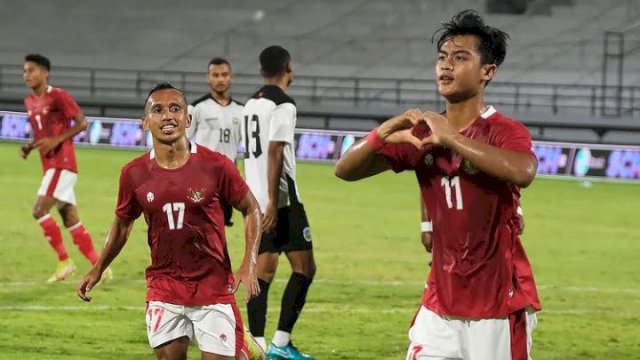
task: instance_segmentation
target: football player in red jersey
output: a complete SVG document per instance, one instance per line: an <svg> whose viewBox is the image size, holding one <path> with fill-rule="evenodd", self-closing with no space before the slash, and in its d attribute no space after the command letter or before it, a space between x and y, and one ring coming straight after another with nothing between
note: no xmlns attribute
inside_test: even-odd
<svg viewBox="0 0 640 360"><path fill-rule="evenodd" d="M48 279L49 283L63 280L73 273L77 268L67 253L59 226L50 214L50 209L56 204L65 226L71 234L74 242L86 258L94 265L98 258L89 233L79 219L74 188L78 172L72 138L88 127L84 115L75 101L65 90L49 85L48 80L50 69L50 61L42 55L30 54L25 57L23 76L25 84L34 91L23 100L33 133L33 142L22 145L18 151L25 160L33 149L39 150L44 174L33 211L33 215L43 230L45 236L58 256L58 265L53 275ZM111 270L107 268L103 278L111 279Z"/></svg>
<svg viewBox="0 0 640 360"><path fill-rule="evenodd" d="M242 282L246 288L245 302L260 292L256 272L256 262L261 233L261 214L258 204L234 164L224 155L189 141L184 132L191 122L184 93L167 83L161 83L151 90L147 99L142 123L144 129L151 132L153 139L153 149L124 166L121 172L116 215L100 259L78 286L77 293L85 301L92 300L87 294L100 280L102 273L121 251L127 241L135 220L143 214L148 226L148 244L150 248L151 264L146 270L147 294L147 332L150 345L159 359L185 359L190 341L196 338L203 360L248 358L242 322L234 294ZM241 265L234 278L227 249L222 203L231 204L243 214L245 225L245 252Z"/></svg>
<svg viewBox="0 0 640 360"><path fill-rule="evenodd" d="M535 312L541 309L531 268L519 238L520 226L517 215L519 188L528 186L535 177L537 165L528 130L520 123L509 118L484 102L485 87L494 77L506 54L506 33L485 24L483 19L474 11L466 10L457 14L436 33L439 53L435 71L439 93L446 99L446 110L443 114L412 109L388 120L350 148L336 164L336 176L352 182L391 169L397 172L408 170L415 171L425 205L433 227L432 240L433 261L422 301L409 332L411 342L406 359L508 360L527 360L531 345L531 333L536 324Z"/></svg>

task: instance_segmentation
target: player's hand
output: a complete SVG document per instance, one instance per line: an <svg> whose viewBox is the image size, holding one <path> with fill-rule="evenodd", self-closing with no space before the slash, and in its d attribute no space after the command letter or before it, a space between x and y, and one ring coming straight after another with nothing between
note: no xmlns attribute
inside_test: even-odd
<svg viewBox="0 0 640 360"><path fill-rule="evenodd" d="M378 135L380 136L381 140L387 143L411 143L420 149L422 146L421 140L414 136L412 132L413 127L420 122L424 122L421 110L417 109L408 109L405 113L396 116L386 121L378 127Z"/></svg>
<svg viewBox="0 0 640 360"><path fill-rule="evenodd" d="M432 251L432 232L422 232L421 235L421 240L423 245L428 253L431 253Z"/></svg>
<svg viewBox="0 0 640 360"><path fill-rule="evenodd" d="M255 264L248 264L244 261L240 268L237 272L235 277L235 281L233 290L234 294L238 289L240 283L243 283L246 289L246 293L244 299L245 303L259 295L260 291L260 288L255 268Z"/></svg>
<svg viewBox="0 0 640 360"><path fill-rule="evenodd" d="M423 119L427 124L431 131L431 135L422 140L422 145L430 144L439 145L439 144L446 145L450 139L458 133L449 123L445 117L440 114L431 111L427 111L422 114Z"/></svg>
<svg viewBox="0 0 640 360"><path fill-rule="evenodd" d="M40 140L35 143L34 143L33 147L39 148L42 153L44 154L48 154L53 150L62 142L60 138L55 136L53 137L47 137Z"/></svg>
<svg viewBox="0 0 640 360"><path fill-rule="evenodd" d="M262 221L262 228L264 234L270 232L275 228L277 223L278 213L276 205L268 201L266 208Z"/></svg>
<svg viewBox="0 0 640 360"><path fill-rule="evenodd" d="M80 281L80 282L77 288L77 295L84 301L89 302L93 299L86 293L90 292L93 287L100 282L102 276L102 272L95 267Z"/></svg>
<svg viewBox="0 0 640 360"><path fill-rule="evenodd" d="M20 145L19 152L20 156L24 159L26 159L33 148L33 145L30 143L28 143L21 146Z"/></svg>

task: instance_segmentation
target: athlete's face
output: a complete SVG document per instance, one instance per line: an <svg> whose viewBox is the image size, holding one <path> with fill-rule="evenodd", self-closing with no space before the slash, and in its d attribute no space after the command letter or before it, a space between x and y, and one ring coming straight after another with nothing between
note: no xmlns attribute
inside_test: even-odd
<svg viewBox="0 0 640 360"><path fill-rule="evenodd" d="M185 136L185 129L191 125L191 116L188 112L187 105L183 95L178 91L174 89L164 89L155 92L148 98L145 108L145 115L142 121L144 129L150 131L154 139L165 144L171 144Z"/></svg>
<svg viewBox="0 0 640 360"><path fill-rule="evenodd" d="M494 64L481 65L481 55L478 49L478 37L471 35L458 35L452 37L445 42L440 49L436 66L436 74L438 89L439 93L449 101L453 103L465 100L474 96L484 89L486 82L492 79L497 68Z"/></svg>
<svg viewBox="0 0 640 360"><path fill-rule="evenodd" d="M31 61L27 61L24 65L23 70L23 79L26 85L31 89L35 89L41 86L43 82L47 79L49 72L43 67L36 63Z"/></svg>
<svg viewBox="0 0 640 360"><path fill-rule="evenodd" d="M212 90L213 91L221 95L226 93L229 89L231 84L232 79L232 75L230 67L228 64L223 64L217 65L213 64L209 66L207 77L207 80Z"/></svg>

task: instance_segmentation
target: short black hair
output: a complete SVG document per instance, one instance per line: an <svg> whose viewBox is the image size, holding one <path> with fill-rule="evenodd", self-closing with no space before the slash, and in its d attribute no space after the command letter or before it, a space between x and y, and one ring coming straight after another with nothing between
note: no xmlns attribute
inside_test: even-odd
<svg viewBox="0 0 640 360"><path fill-rule="evenodd" d="M155 85L149 92L144 104L145 104L145 108L148 101L152 94L156 92L161 90L172 89L178 91L182 96L184 100L185 104L188 104L186 97L182 91L182 90L178 89L168 82L160 82Z"/></svg>
<svg viewBox="0 0 640 360"><path fill-rule="evenodd" d="M229 66L230 70L231 69L231 65L230 65L229 61L224 58L220 57L215 57L211 59L208 65L209 68L212 65L221 65L225 64Z"/></svg>
<svg viewBox="0 0 640 360"><path fill-rule="evenodd" d="M268 77L272 77L284 74L287 70L288 65L291 59L290 53L282 47L277 45L273 45L264 49L259 55L259 59L263 74Z"/></svg>
<svg viewBox="0 0 640 360"><path fill-rule="evenodd" d="M50 71L51 67L50 62L48 58L42 55L38 54L28 54L24 57L25 62L32 62L37 64L42 67L48 71Z"/></svg>
<svg viewBox="0 0 640 360"><path fill-rule="evenodd" d="M478 37L478 50L481 55L481 64L494 64L499 67L503 62L506 56L507 39L510 38L508 34L494 27L489 26L485 24L483 19L475 10L463 10L453 16L449 22L442 23L442 27L435 32L432 38L432 43L437 37L437 47L440 51L445 42L454 36L461 35L472 35Z"/></svg>

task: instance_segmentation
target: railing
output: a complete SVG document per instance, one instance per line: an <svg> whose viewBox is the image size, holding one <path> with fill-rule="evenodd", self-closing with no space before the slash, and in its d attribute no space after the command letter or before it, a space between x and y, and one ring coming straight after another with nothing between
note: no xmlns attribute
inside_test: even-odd
<svg viewBox="0 0 640 360"><path fill-rule="evenodd" d="M487 89L486 101L515 112L527 112L532 111L551 114L570 113L592 116L640 117L640 87L628 86L608 86L590 85L517 83L493 81ZM431 79L397 79L315 76L296 76L294 84L289 91L296 100L316 104L355 106L363 105L388 106L418 106L442 109L443 101L438 93L435 81ZM51 82L57 86L63 87L77 96L87 96L112 99L139 99L144 97L149 89L160 81L168 81L182 89L189 98L199 96L208 90L202 72L155 71L83 68L77 67L57 67L52 71ZM22 77L22 67L15 65L0 65L0 91L26 92ZM262 80L258 74L234 74L233 95L242 102L261 86Z"/></svg>

